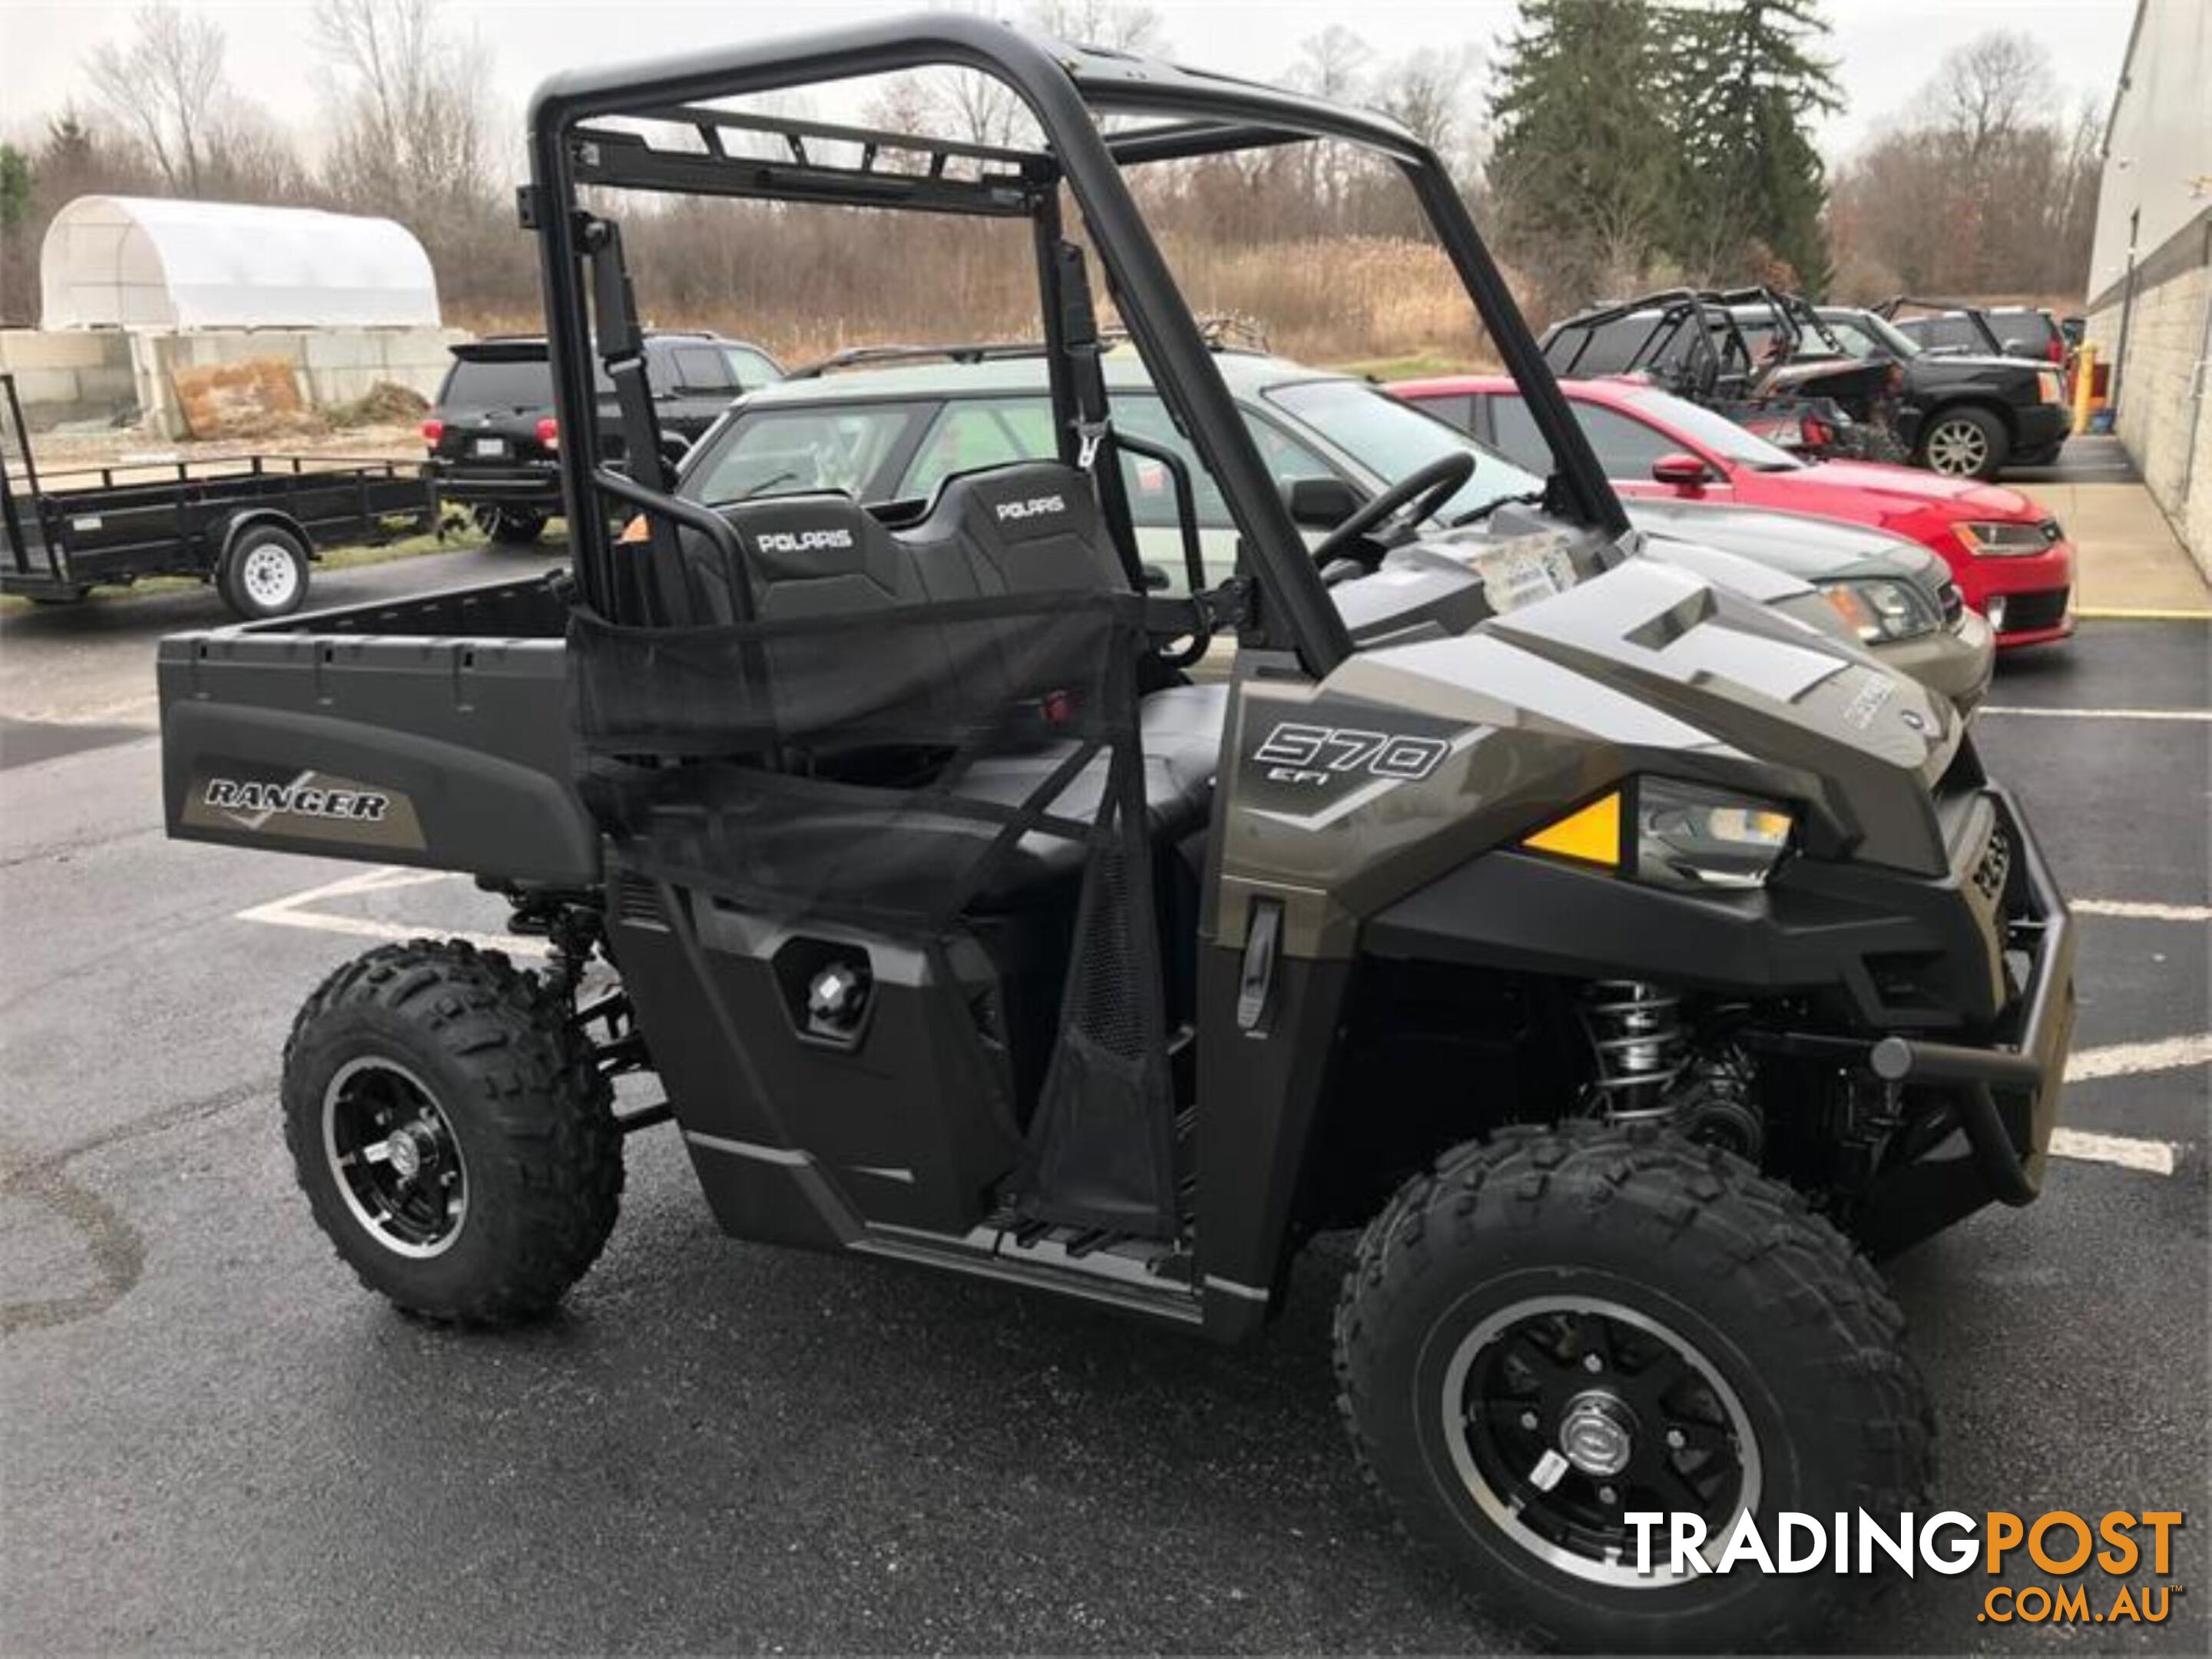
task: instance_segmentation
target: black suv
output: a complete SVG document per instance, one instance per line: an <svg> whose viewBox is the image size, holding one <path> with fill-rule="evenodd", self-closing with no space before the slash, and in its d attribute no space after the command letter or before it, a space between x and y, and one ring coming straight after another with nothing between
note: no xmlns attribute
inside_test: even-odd
<svg viewBox="0 0 2212 1659"><path fill-rule="evenodd" d="M2045 465L2056 459L2071 427L2063 374L2058 366L2014 356L1965 354L1923 346L1875 310L1823 305L1817 313L1849 351L1864 359L1894 361L1905 371L1897 430L1917 463L1943 474L1992 481L2008 465Z"/></svg>
<svg viewBox="0 0 2212 1659"><path fill-rule="evenodd" d="M526 543L535 539L562 504L551 382L545 342L538 337L501 337L453 346L453 362L422 433L429 447L429 466L443 500L462 504L496 540ZM672 462L739 394L784 377L781 365L758 348L707 332L653 332L645 337L646 361L663 448ZM623 459L612 386L601 378L603 453L611 463Z"/></svg>

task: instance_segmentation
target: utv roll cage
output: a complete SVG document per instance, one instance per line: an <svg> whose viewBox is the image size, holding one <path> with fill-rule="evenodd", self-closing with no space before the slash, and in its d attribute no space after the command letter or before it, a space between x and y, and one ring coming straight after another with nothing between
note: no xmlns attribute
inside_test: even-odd
<svg viewBox="0 0 2212 1659"><path fill-rule="evenodd" d="M1544 353L1555 375L1572 379L1586 374L1649 374L1663 381L1669 390L1700 401L1748 390L1756 357L1728 306L1716 294L1684 289L1657 291L1587 310L1553 325L1545 337ZM1651 319L1626 351L1620 350L1607 332L1617 325L1638 322L1648 312ZM1602 339L1604 368L1585 367Z"/></svg>
<svg viewBox="0 0 2212 1659"><path fill-rule="evenodd" d="M1615 535L1627 521L1444 169L1431 149L1394 119L1138 55L1050 41L982 18L931 14L558 76L541 88L530 111L532 179L520 202L524 223L538 233L557 416L574 454L600 453L588 339L616 388L619 419L635 441L651 421L638 327L617 223L583 207L582 191L626 190L1028 220L1036 258L1050 394L1060 461L1090 470L1112 532L1127 544L1131 522L1110 451L1115 442L1083 251L1066 236L1060 194L1064 185L1089 229L1110 294L1167 406L1219 487L1251 558L1259 591L1257 633L1319 677L1352 652L1351 638L1210 358L1210 353L1121 175L1128 167L1313 141L1343 140L1389 158L1407 180L1553 453L1554 509ZM1008 87L1042 131L1041 148L1019 149L733 112L714 101L932 66L978 71ZM563 469L575 577L584 601L613 619L631 615L610 519L642 508L655 555L672 550L677 526L704 536L734 568L744 564L733 531L717 514L675 497L656 443L631 441L632 471ZM1134 125L1102 131L1104 117L1132 118Z"/></svg>

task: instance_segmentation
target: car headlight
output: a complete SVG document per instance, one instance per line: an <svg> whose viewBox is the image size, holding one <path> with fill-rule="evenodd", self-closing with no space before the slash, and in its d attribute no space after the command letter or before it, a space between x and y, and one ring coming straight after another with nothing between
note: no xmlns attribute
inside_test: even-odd
<svg viewBox="0 0 2212 1659"><path fill-rule="evenodd" d="M2065 400L2061 377L2056 370L2042 370L2038 372L2038 381L2041 402L2047 404L2061 404Z"/></svg>
<svg viewBox="0 0 2212 1659"><path fill-rule="evenodd" d="M1955 536L1969 554L1977 556L2023 556L2041 553L2060 538L2055 521L2033 522L2012 521L1961 521L1953 526Z"/></svg>
<svg viewBox="0 0 2212 1659"><path fill-rule="evenodd" d="M1941 612L1919 589L1903 580L1874 578L1834 580L1818 584L1820 594L1863 643L1880 644L1916 638L1939 630L1942 622Z"/></svg>
<svg viewBox="0 0 2212 1659"><path fill-rule="evenodd" d="M1796 823L1791 811L1771 802L1677 780L1645 777L1592 801L1522 839L1522 848L1619 870L1653 884L1685 890L1756 888L1765 884L1788 848Z"/></svg>

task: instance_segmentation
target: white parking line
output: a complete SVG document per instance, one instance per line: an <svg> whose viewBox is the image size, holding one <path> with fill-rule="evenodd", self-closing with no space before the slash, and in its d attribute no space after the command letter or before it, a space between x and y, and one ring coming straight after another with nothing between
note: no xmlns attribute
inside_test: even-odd
<svg viewBox="0 0 2212 1659"><path fill-rule="evenodd" d="M2212 906L2166 904L2155 902L2118 900L2069 899L2069 908L2074 914L2127 919L2195 923L2212 923Z"/></svg>
<svg viewBox="0 0 2212 1659"><path fill-rule="evenodd" d="M2069 1056L2066 1072L2067 1081L2073 1083L2212 1065L2212 1033L2188 1036L2112 1045L2076 1051Z"/></svg>
<svg viewBox="0 0 2212 1659"><path fill-rule="evenodd" d="M2176 1146L2171 1142L2120 1137L2061 1127L2054 1129L2049 1150L2051 1156L2072 1160L2103 1163L2142 1171L2171 1176L2176 1166Z"/></svg>
<svg viewBox="0 0 2212 1659"><path fill-rule="evenodd" d="M2092 708L2038 708L1984 705L1978 713L1986 716L2105 720L2141 721L2212 722L2212 710L2193 709Z"/></svg>
<svg viewBox="0 0 2212 1659"><path fill-rule="evenodd" d="M417 870L398 866L379 866L237 912L235 920L386 941L403 941L430 936L460 939L481 948L535 958L549 954L544 940L504 933L487 933L397 922L313 909L309 906L334 898L458 879L452 872Z"/></svg>

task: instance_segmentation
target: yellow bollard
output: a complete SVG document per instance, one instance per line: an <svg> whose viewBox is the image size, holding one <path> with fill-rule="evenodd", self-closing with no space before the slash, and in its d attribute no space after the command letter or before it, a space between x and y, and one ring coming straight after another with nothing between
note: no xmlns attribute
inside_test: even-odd
<svg viewBox="0 0 2212 1659"><path fill-rule="evenodd" d="M2084 340L2077 349L2075 377L2071 432L2073 435L2080 435L2087 430L2092 408L2096 349L2094 343Z"/></svg>

